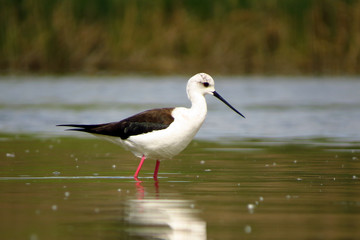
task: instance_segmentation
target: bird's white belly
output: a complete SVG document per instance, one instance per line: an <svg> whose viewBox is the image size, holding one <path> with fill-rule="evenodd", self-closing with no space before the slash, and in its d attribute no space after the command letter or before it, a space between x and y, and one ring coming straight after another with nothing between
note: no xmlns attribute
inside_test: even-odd
<svg viewBox="0 0 360 240"><path fill-rule="evenodd" d="M167 129L159 130L144 134L129 137L128 139L124 141L126 145L126 147L136 155L140 157L144 154L147 158L159 158L157 159L171 158L179 153L186 148L193 138L199 129L201 125L197 127L193 127L187 126L188 127L180 126L175 121Z"/></svg>
<svg viewBox="0 0 360 240"><path fill-rule="evenodd" d="M106 139L114 143L122 145L126 149L131 151L135 156L140 157L144 155L148 158L164 159L171 158L179 153L186 148L200 128L205 118L206 113L200 116L199 115L193 116L189 110L184 108L178 108L174 110L173 115L175 118L174 122L170 124L168 128L160 130L156 130L148 133L131 136L124 140L118 137L106 137Z"/></svg>

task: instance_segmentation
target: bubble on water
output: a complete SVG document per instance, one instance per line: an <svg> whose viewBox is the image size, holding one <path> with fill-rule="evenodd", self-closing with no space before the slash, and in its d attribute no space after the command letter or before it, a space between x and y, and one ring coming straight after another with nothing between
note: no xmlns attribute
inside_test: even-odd
<svg viewBox="0 0 360 240"><path fill-rule="evenodd" d="M57 211L58 207L57 205L52 205L51 208L53 211Z"/></svg>
<svg viewBox="0 0 360 240"><path fill-rule="evenodd" d="M254 209L255 207L255 205L253 204L248 204L247 207L249 209Z"/></svg>
<svg viewBox="0 0 360 240"><path fill-rule="evenodd" d="M244 228L244 232L248 234L250 234L252 231L252 227L250 225L246 225Z"/></svg>
<svg viewBox="0 0 360 240"><path fill-rule="evenodd" d="M115 169L116 167L115 163L113 166L112 164L112 168Z"/></svg>
<svg viewBox="0 0 360 240"><path fill-rule="evenodd" d="M292 162L296 164L297 162L297 160L295 160Z"/></svg>
<svg viewBox="0 0 360 240"><path fill-rule="evenodd" d="M251 214L254 213L254 210L256 206L255 204L249 204L248 203L247 208L250 214L251 212Z"/></svg>
<svg viewBox="0 0 360 240"><path fill-rule="evenodd" d="M70 196L70 192L65 192L64 194L66 198Z"/></svg>
<svg viewBox="0 0 360 240"><path fill-rule="evenodd" d="M31 240L38 240L39 239L37 235L38 234L32 233L29 238Z"/></svg>
<svg viewBox="0 0 360 240"><path fill-rule="evenodd" d="M201 159L200 164L205 164L205 162L206 161L202 160Z"/></svg>
<svg viewBox="0 0 360 240"><path fill-rule="evenodd" d="M355 174L354 176L353 174L352 179L357 179L358 178Z"/></svg>
<svg viewBox="0 0 360 240"><path fill-rule="evenodd" d="M302 181L303 179L299 177L300 178L295 179L298 181Z"/></svg>
<svg viewBox="0 0 360 240"><path fill-rule="evenodd" d="M123 190L120 188L118 188L117 191L120 192Z"/></svg>
<svg viewBox="0 0 360 240"><path fill-rule="evenodd" d="M13 158L15 157L15 153L6 153L6 157Z"/></svg>
<svg viewBox="0 0 360 240"><path fill-rule="evenodd" d="M212 170L210 169L206 169L203 171L207 172L211 172Z"/></svg>
<svg viewBox="0 0 360 240"><path fill-rule="evenodd" d="M264 199L261 195L259 198L260 203L261 202L265 200Z"/></svg>

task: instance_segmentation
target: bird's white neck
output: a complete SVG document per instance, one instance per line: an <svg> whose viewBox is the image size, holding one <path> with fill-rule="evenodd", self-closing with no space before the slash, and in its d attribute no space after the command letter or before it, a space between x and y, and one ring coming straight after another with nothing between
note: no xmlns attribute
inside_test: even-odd
<svg viewBox="0 0 360 240"><path fill-rule="evenodd" d="M190 93L188 96L192 104L190 110L194 116L195 117L201 119L201 123L205 118L207 113L207 105L205 97L201 94L197 93L193 93L193 94L190 95Z"/></svg>

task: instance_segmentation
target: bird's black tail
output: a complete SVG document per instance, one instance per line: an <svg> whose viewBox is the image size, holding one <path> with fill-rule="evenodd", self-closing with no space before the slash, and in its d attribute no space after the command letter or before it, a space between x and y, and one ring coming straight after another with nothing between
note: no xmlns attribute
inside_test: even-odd
<svg viewBox="0 0 360 240"><path fill-rule="evenodd" d="M92 133L94 132L93 129L98 127L102 125L102 124L89 125L77 124L60 124L55 126L66 127L72 127L68 129L65 130L68 131L78 131Z"/></svg>

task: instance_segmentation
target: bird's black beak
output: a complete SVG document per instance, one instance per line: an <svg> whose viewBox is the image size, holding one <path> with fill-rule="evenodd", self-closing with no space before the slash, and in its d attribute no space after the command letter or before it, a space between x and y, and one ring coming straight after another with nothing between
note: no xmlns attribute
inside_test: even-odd
<svg viewBox="0 0 360 240"><path fill-rule="evenodd" d="M232 106L220 95L215 91L214 90L213 95L220 100L230 108L244 118L246 117L238 111Z"/></svg>

